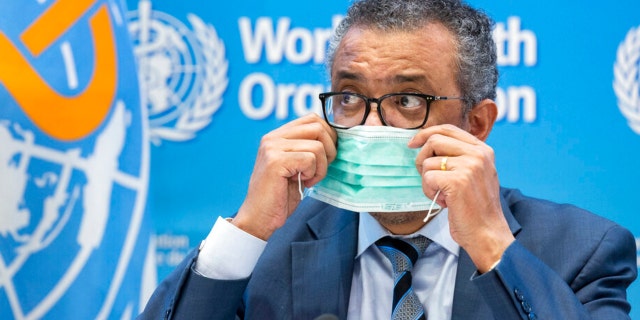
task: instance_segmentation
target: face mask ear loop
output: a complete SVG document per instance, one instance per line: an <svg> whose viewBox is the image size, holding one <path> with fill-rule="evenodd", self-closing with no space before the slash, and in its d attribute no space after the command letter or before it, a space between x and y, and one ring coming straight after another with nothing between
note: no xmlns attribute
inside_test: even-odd
<svg viewBox="0 0 640 320"><path fill-rule="evenodd" d="M435 216L436 213L433 212L433 208L439 195L441 191L442 190L438 190L435 195L433 200L431 204L427 214L423 221L424 222L426 223L431 217ZM440 211L438 210L437 210L438 212Z"/></svg>
<svg viewBox="0 0 640 320"><path fill-rule="evenodd" d="M298 184L300 196L300 200L302 200L304 197L303 189L301 179L301 172L298 172Z"/></svg>

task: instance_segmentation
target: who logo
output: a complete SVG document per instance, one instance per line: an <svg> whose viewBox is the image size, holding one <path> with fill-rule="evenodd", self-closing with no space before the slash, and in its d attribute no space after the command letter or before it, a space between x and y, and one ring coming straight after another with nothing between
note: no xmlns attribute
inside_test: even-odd
<svg viewBox="0 0 640 320"><path fill-rule="evenodd" d="M624 40L619 46L617 52L617 59L614 65L614 77L613 88L618 100L618 106L621 112L627 119L629 125L634 132L640 135L640 75L639 71L640 67L640 25L636 28L632 28L627 34Z"/></svg>
<svg viewBox="0 0 640 320"><path fill-rule="evenodd" d="M171 15L152 9L152 2L148 0L138 1L138 9L128 13L129 29L134 45L134 50L139 66L142 89L148 96L147 108L149 113L150 141L159 146L163 140L179 142L193 139L199 131L205 128L211 123L213 114L222 106L222 97L227 88L228 82L227 74L228 64L225 55L225 46L212 25L206 23L194 13L187 16L192 28L190 28Z"/></svg>
<svg viewBox="0 0 640 320"><path fill-rule="evenodd" d="M120 0L100 0L15 1L0 0L0 85L0 319L131 319L138 313L145 301L140 295L150 233L145 227L144 211L147 192L149 159L146 109L142 108L133 52Z"/></svg>

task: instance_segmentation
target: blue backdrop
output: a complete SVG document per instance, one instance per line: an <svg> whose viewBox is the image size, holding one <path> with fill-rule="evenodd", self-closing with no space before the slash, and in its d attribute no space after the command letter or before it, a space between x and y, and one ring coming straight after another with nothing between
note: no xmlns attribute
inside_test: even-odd
<svg viewBox="0 0 640 320"><path fill-rule="evenodd" d="M500 118L488 141L495 149L500 180L503 186L520 188L525 194L578 205L616 221L640 235L637 200L640 178L637 162L640 150L638 71L640 50L639 19L640 2L629 0L616 2L588 1L578 4L566 1L499 1L473 0L471 4L483 8L496 22L494 37L499 49L500 77L498 103L501 111ZM326 37L349 4L343 0L324 1L320 4L285 0L239 2L207 5L194 1L181 1L179 5L169 1L128 2L130 12L150 11L150 20L182 32L182 42L190 44L192 51L208 51L213 57L199 57L203 64L212 67L208 76L203 69L193 70L209 85L223 92L203 93L220 106L203 113L207 125L186 131L194 135L184 139L158 138L152 149L148 212L152 214L158 234L159 276L166 275L185 252L203 238L218 215L227 216L233 214L243 199L260 137L281 124L311 110L318 110L317 93L329 86L323 63ZM180 112L189 112L194 103L165 109L177 111L174 120L156 123L175 131ZM640 316L640 288L636 283L630 291L634 317ZM173 72L165 82L167 90L176 93L182 84ZM176 47L157 45L156 50L180 50ZM209 33L198 31L202 22ZM173 65L174 71L188 72ZM198 44L198 36L205 40Z"/></svg>
<svg viewBox="0 0 640 320"><path fill-rule="evenodd" d="M141 294L154 286L156 276L149 244L151 229L145 214L149 169L148 117L146 103L142 103L134 53L125 16L124 2L113 0L61 0L57 1L0 1L0 147L0 319L129 319L136 315L148 296Z"/></svg>
<svg viewBox="0 0 640 320"><path fill-rule="evenodd" d="M218 216L231 216L242 203L261 135L307 112L320 112L317 94L329 88L324 62L327 39L351 1L329 0L316 3L287 0L250 0L223 2L142 0L110 1L84 1L90 8L78 22L78 31L67 34L43 55L50 60L30 60L44 76L67 75L57 87L64 95L76 95L90 79L94 54L90 46L79 45L92 39L82 28L103 2L109 5L120 60L118 94L128 107L123 117L114 101L106 118L118 120L128 128L124 151L119 153L120 172L125 174L111 199L113 209L119 204L127 205L123 230L130 230L130 221L151 221L156 236L149 238L143 223L133 256L119 244L110 249L120 255L101 259L111 269L121 269L112 261L125 260L122 254L132 256L126 283L135 283L142 302L154 286L142 274L147 243L155 247L156 266L144 274L163 279L206 234ZM640 4L637 0L603 1L506 1L470 0L471 4L484 9L496 22L494 37L499 49L500 80L498 93L499 119L488 141L495 151L501 185L519 188L527 195L575 204L622 224L639 237L637 194L640 189L640 172L637 159L640 155ZM11 133L11 141L28 142L22 132L11 125L15 122L36 133L36 142L64 152L78 147L86 151L80 156L89 157L99 134L106 131L111 120L103 123L84 140L64 144L38 131L16 107L6 88L8 81L0 75L0 128ZM0 1L0 29L21 53L27 52L19 33L54 3L68 2L39 0L20 8L11 1ZM125 300L130 291L117 292L107 282L96 284L104 294L86 299L103 300L99 317L126 318L138 313L139 305ZM28 318L28 311L40 305L41 296L30 300L25 292L17 301L6 279L0 281L0 318ZM8 263L20 238L10 234L15 229L20 235L37 227L0 227L0 262ZM629 291L633 307L632 318L640 318L640 284L635 283ZM133 195L147 197L145 220L135 213ZM51 301L37 312L55 319L66 307L54 308ZM18 162L12 152L5 152L9 160L0 167L14 168ZM75 88L68 81L74 65L78 68ZM85 186L90 177L76 177L78 188ZM66 61L74 52L77 63ZM64 40L73 44L65 52ZM0 275L9 269L0 264ZM132 80L138 77L140 89ZM145 147L150 146L148 159Z"/></svg>

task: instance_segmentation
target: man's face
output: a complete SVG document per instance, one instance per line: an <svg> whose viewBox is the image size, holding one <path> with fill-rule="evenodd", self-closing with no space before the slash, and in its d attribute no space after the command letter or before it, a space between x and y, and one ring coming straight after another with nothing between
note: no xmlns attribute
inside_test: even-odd
<svg viewBox="0 0 640 320"><path fill-rule="evenodd" d="M460 91L455 81L455 44L453 35L441 24L429 24L413 32L387 32L359 27L352 27L343 38L336 52L331 73L332 91L345 91L358 93L374 98L390 93L403 92L412 92L443 96L460 96ZM449 123L462 127L466 127L462 120L462 102L458 100L432 102L426 126ZM366 125L382 125L377 113L372 111L367 118Z"/></svg>

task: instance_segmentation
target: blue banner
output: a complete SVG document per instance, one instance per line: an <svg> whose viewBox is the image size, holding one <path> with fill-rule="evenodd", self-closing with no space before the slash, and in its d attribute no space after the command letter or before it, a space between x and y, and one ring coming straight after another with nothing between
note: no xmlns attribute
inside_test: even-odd
<svg viewBox="0 0 640 320"><path fill-rule="evenodd" d="M133 51L128 31L124 4L117 1L0 1L0 93L0 318L7 319L131 319L138 313L148 297L141 288L153 289L156 279L152 250L149 256L150 229L144 215L147 195L149 167L148 116L142 105ZM143 276L145 262L149 262L151 281Z"/></svg>
<svg viewBox="0 0 640 320"><path fill-rule="evenodd" d="M318 92L328 91L329 83L324 64L327 41L351 1L335 0L313 3L285 0L203 4L195 1L166 2L129 0L129 20L144 85L151 98L148 103L152 149L149 206L158 234L158 270L161 278L173 269L187 251L205 237L216 217L232 215L243 201L261 135L307 112L319 112ZM495 21L494 36L498 49L500 78L497 101L501 114L488 142L495 150L500 181L503 186L520 188L525 194L580 206L620 223L640 236L640 224L636 218L636 194L640 187L640 172L636 165L640 152L640 108L638 71L640 50L639 2L627 0L615 3L588 1L577 5L559 1L493 1L473 0L470 4L484 9ZM632 316L640 317L640 287L634 283L629 293L634 308Z"/></svg>
<svg viewBox="0 0 640 320"><path fill-rule="evenodd" d="M205 237L217 217L233 215L244 198L260 138L272 129L309 112L321 113L318 95L330 86L324 63L327 42L351 1L331 0L318 3L283 0L227 2L127 0L126 10L116 1L0 1L0 155L0 317L33 318L77 314L78 318L126 318L136 314L155 283L154 271L161 280ZM636 199L640 178L636 160L640 155L640 2L629 0L615 2L588 1L575 4L559 1L504 1L470 0L470 4L484 9L496 22L493 35L497 45L500 77L497 99L500 114L487 143L494 147L501 185L518 188L527 195L578 205L621 224L640 237ZM633 318L640 318L640 285L634 283L629 291ZM80 314L70 306L72 299L86 302ZM152 239L144 221L149 217L157 234Z"/></svg>

